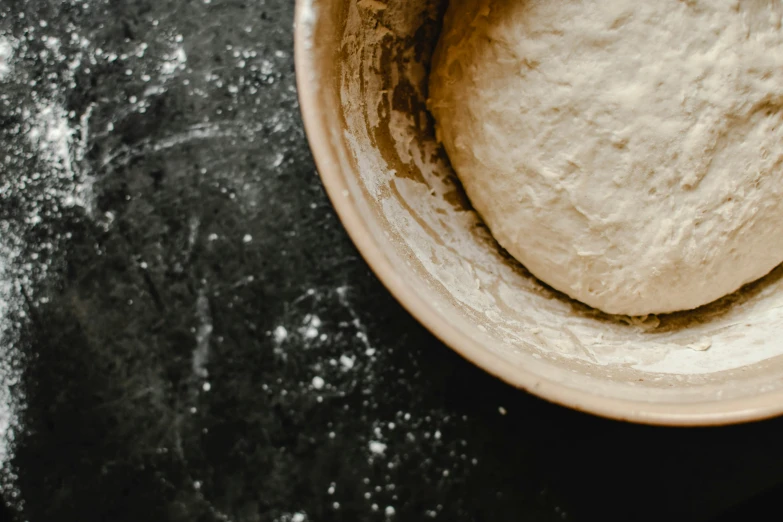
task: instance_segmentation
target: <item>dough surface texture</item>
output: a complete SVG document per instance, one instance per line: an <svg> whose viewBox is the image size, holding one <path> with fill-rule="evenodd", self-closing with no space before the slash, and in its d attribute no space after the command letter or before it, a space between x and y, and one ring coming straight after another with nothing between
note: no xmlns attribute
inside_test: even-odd
<svg viewBox="0 0 783 522"><path fill-rule="evenodd" d="M612 314L642 315L691 309L707 304L765 275L783 261L783 2L776 0L451 0L430 76L429 107L437 123L437 132L472 202L502 246L543 282L579 301Z"/></svg>

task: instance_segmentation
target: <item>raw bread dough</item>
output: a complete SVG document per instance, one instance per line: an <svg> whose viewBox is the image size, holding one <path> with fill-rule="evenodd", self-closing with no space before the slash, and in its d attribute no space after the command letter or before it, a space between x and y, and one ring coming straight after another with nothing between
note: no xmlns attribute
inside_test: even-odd
<svg viewBox="0 0 783 522"><path fill-rule="evenodd" d="M720 298L761 277L783 261L783 31L781 27L782 1L770 0L451 0L430 79L430 109L438 124L438 134L470 198L500 244L544 282L578 300L610 313L640 315L691 309Z"/></svg>

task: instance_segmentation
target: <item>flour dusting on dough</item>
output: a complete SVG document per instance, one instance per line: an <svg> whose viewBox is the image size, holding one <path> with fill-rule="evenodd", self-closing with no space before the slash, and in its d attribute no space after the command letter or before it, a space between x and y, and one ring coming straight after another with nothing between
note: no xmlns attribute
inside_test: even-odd
<svg viewBox="0 0 783 522"><path fill-rule="evenodd" d="M498 0L457 0L450 3L430 76L429 105L438 124L438 133L471 200L503 246L544 282L578 300L608 313L634 315L692 310L730 294L769 273L783 261L783 244L779 240L783 209L778 203L783 194L783 54L783 33L779 26L783 4L712 0L640 2L634 0L542 2L506 2ZM751 28L747 20L760 18Z"/></svg>

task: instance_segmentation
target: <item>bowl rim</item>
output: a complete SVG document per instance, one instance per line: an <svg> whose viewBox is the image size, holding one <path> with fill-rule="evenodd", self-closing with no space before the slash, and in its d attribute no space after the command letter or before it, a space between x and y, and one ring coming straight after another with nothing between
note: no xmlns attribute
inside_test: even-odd
<svg viewBox="0 0 783 522"><path fill-rule="evenodd" d="M305 130L317 169L334 209L353 242L366 262L385 287L408 312L436 337L468 361L510 385L553 403L579 411L617 420L652 425L687 427L728 425L767 419L783 414L783 390L730 400L689 403L649 402L588 394L554 381L546 379L524 368L513 368L497 355L484 348L452 324L422 297L415 287L399 276L390 260L385 256L363 219L353 198L343 196L349 187L339 162L339 156L328 137L332 129L340 126L340 121L328 118L319 102L320 93L315 56L308 35L316 33L307 24L319 23L310 19L315 5L325 0L296 0L294 27L294 56L298 96ZM303 71L308 72L305 80Z"/></svg>

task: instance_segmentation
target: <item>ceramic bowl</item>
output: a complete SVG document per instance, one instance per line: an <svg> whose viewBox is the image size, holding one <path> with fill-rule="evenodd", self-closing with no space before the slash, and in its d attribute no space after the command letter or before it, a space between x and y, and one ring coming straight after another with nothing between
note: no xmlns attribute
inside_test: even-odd
<svg viewBox="0 0 783 522"><path fill-rule="evenodd" d="M296 15L296 62L299 93L306 130L320 174L343 224L376 274L403 305L434 334L467 359L510 384L556 403L607 417L645 423L672 425L717 425L760 419L783 413L783 272L780 268L761 281L712 305L686 313L638 318L608 316L573 301L540 283L501 249L471 207L434 136L432 119L426 109L428 67L447 0L298 0Z"/></svg>

